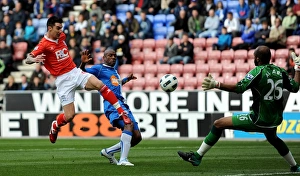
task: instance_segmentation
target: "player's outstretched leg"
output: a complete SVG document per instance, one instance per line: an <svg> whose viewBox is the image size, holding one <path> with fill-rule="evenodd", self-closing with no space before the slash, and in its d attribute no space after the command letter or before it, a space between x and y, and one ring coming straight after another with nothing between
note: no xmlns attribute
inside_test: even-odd
<svg viewBox="0 0 300 176"><path fill-rule="evenodd" d="M54 120L51 125L51 127L49 133L49 138L51 142L51 143L55 143L57 139L58 132L60 127L66 125L67 123L66 119L65 118L64 114L60 114L57 119L58 120Z"/></svg>
<svg viewBox="0 0 300 176"><path fill-rule="evenodd" d="M178 155L184 160L188 162L192 163L193 166L199 166L201 162L202 158L202 156L201 156L196 152L186 152L178 151Z"/></svg>

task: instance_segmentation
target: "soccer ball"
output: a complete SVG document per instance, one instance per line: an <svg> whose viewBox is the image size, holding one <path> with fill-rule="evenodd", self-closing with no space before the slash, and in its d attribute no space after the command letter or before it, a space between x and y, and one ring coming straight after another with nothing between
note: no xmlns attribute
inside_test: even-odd
<svg viewBox="0 0 300 176"><path fill-rule="evenodd" d="M167 75L162 76L160 80L160 87L161 87L163 91L168 92L172 92L177 88L178 84L178 80L174 75L170 74L165 74Z"/></svg>

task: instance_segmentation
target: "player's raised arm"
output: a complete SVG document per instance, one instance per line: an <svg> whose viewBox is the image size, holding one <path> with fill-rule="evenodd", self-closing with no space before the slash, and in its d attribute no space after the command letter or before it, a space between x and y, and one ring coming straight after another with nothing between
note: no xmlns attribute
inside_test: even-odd
<svg viewBox="0 0 300 176"><path fill-rule="evenodd" d="M91 60L92 60L91 56L88 50L84 50L86 51L81 52L81 63L79 67L82 71L86 71L85 66L86 66L86 62L87 63Z"/></svg>
<svg viewBox="0 0 300 176"><path fill-rule="evenodd" d="M292 51L291 55L294 61L295 65L294 70L295 68L295 74L294 79L299 85L300 83L300 56L297 57L295 53L293 52Z"/></svg>
<svg viewBox="0 0 300 176"><path fill-rule="evenodd" d="M134 73L132 73L126 77L122 79L122 85L123 85L132 80L134 80L138 78L132 74Z"/></svg>
<svg viewBox="0 0 300 176"><path fill-rule="evenodd" d="M30 54L27 54L27 57L25 63L28 64L39 63L44 61L45 60L45 56L47 56L43 54L37 55L35 58L32 54L28 53Z"/></svg>
<svg viewBox="0 0 300 176"><path fill-rule="evenodd" d="M204 90L208 90L216 88L219 89L231 92L236 92L236 86L237 88L236 84L225 84L215 80L212 76L213 75L209 74L208 77L204 78L204 80L202 84L203 91Z"/></svg>

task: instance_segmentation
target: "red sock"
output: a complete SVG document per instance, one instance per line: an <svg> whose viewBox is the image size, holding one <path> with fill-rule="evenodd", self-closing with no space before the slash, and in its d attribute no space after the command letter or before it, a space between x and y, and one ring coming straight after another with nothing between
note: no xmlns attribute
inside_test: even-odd
<svg viewBox="0 0 300 176"><path fill-rule="evenodd" d="M104 99L106 100L116 108L119 114L120 114L124 111L121 107L116 96L115 95L105 84L100 90L100 92Z"/></svg>
<svg viewBox="0 0 300 176"><path fill-rule="evenodd" d="M59 116L57 118L57 125L60 127L66 125L68 123L65 118L64 114L62 113L63 114L59 114Z"/></svg>

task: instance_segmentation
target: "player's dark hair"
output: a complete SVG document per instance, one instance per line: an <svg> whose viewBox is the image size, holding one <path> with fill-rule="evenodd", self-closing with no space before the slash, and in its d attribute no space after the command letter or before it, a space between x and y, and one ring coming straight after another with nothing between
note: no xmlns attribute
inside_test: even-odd
<svg viewBox="0 0 300 176"><path fill-rule="evenodd" d="M54 16L50 17L47 21L47 29L48 27L48 26L52 27L56 24L54 23L63 23L63 22L62 18L60 18L56 16Z"/></svg>
<svg viewBox="0 0 300 176"><path fill-rule="evenodd" d="M254 56L260 59L260 62L263 64L269 64L269 63L271 59L271 53L270 49L266 46L259 46L259 48L258 46L254 52Z"/></svg>

